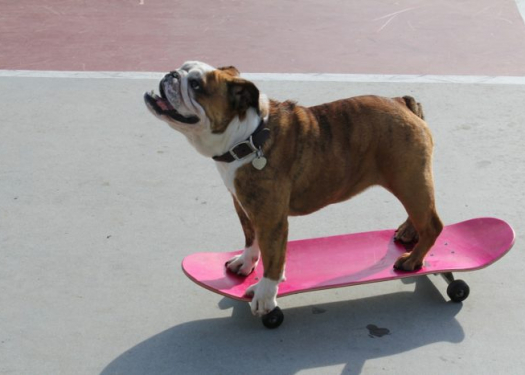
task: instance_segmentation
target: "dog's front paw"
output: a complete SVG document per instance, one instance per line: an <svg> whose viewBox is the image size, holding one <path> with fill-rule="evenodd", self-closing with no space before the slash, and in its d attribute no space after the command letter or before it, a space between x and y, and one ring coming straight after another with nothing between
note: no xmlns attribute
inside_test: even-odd
<svg viewBox="0 0 525 375"><path fill-rule="evenodd" d="M230 272L234 273L238 275L245 276L249 275L254 270L258 263L259 259L259 253L258 248L250 247L245 249L243 253L234 257L226 262L226 266Z"/></svg>
<svg viewBox="0 0 525 375"><path fill-rule="evenodd" d="M261 281L249 287L246 292L246 296L253 296L250 304L252 313L258 316L262 316L267 314L274 309L277 305L276 299L278 291L278 286L279 282L264 277Z"/></svg>

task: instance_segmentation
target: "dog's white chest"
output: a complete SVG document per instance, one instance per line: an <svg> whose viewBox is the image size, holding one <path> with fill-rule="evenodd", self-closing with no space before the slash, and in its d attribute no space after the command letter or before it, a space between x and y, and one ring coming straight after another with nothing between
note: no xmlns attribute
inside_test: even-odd
<svg viewBox="0 0 525 375"><path fill-rule="evenodd" d="M242 160L236 160L230 163L216 162L216 165L218 170L225 185L232 195L236 196L236 193L234 183L236 172L238 168L247 163L251 161L251 158L247 158Z"/></svg>

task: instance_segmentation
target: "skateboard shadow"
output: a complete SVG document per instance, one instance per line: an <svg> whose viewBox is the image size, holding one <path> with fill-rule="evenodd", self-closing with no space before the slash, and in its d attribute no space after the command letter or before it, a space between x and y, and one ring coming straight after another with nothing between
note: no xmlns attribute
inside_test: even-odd
<svg viewBox="0 0 525 375"><path fill-rule="evenodd" d="M122 374L228 374L232 373L277 374L293 374L306 369L320 369L327 366L343 366L342 374L360 374L367 361L417 349L438 342L460 343L464 338L464 331L454 316L461 310L462 304L448 302L426 276L412 279L404 279L403 283L416 283L415 292L402 292L353 300L292 308L285 308L285 320L282 326L275 330L267 330L250 312L247 303L224 298L218 303L221 309L233 308L232 317L194 321L175 326L148 339L129 349L114 360L102 371L101 375Z"/></svg>

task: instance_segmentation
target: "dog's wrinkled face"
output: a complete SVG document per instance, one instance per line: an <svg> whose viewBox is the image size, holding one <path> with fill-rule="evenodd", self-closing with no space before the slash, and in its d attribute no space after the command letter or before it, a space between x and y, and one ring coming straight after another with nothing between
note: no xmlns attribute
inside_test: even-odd
<svg viewBox="0 0 525 375"><path fill-rule="evenodd" d="M185 134L208 132L214 134L220 134L224 132L233 119L237 117L242 120L248 110L252 108L259 113L259 92L254 84L241 78L237 69L233 67L220 68L216 69L202 62L186 62L182 67L165 75L159 85L159 96L153 92L144 94L144 99L148 108L158 118L166 122L173 128Z"/></svg>

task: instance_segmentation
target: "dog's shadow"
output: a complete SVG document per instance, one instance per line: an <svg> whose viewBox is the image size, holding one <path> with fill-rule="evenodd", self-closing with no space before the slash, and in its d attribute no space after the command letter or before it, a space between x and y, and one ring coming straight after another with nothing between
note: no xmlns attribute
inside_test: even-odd
<svg viewBox="0 0 525 375"><path fill-rule="evenodd" d="M266 330L260 322L251 315L247 304L225 298L220 301L220 308L233 308L232 317L188 322L171 328L152 337L128 350L115 359L102 371L102 375L119 374L295 374L301 370L339 365L344 369L340 373L359 374L367 361L415 349L430 344L444 341L458 344L464 339L464 332L454 316L461 310L462 304L447 302L427 276L408 280L404 283L416 282L415 292L399 292L391 294L341 302L285 309L285 321L279 329Z"/></svg>

